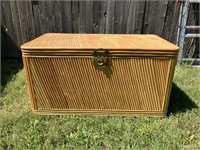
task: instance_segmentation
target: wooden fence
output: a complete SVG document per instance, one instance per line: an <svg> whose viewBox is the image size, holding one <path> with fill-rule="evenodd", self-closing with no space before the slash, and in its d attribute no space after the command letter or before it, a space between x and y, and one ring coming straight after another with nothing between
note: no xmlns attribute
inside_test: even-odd
<svg viewBox="0 0 200 150"><path fill-rule="evenodd" d="M24 43L47 32L80 33L112 33L143 34L147 33L156 34L174 43L175 43L176 39L180 4L170 0L160 1L127 0L121 1L117 0L103 1L89 1L74 1L1 1L1 25L3 30L2 33L10 37L17 46L19 46ZM6 41L4 40L2 52L3 57L21 57L20 49L7 48L5 43ZM195 18L190 16L192 22Z"/></svg>

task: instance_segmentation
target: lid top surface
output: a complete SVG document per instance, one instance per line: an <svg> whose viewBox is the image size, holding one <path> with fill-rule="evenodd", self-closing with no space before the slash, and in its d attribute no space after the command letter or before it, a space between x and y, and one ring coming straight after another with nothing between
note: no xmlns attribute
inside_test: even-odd
<svg viewBox="0 0 200 150"><path fill-rule="evenodd" d="M47 49L51 50L62 49L71 49L69 50L76 49L81 49L79 50L88 49L96 49L100 48L112 50L144 50L161 50L178 51L179 47L163 39L156 35L147 34L140 35L142 34L75 34L53 33L47 33L31 41L26 43L21 46L21 49L25 50L26 49Z"/></svg>

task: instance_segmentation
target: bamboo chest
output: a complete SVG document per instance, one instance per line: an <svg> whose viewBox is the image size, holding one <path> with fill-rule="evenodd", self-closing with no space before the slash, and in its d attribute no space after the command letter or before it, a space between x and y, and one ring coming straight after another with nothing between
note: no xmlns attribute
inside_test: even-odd
<svg viewBox="0 0 200 150"><path fill-rule="evenodd" d="M155 35L137 35L115 34L65 34L47 33L21 46L23 61L27 79L28 88L32 109L35 112L43 114L91 114L110 115L114 114L125 115L165 116L167 112L173 77L178 52L179 48L167 41Z"/></svg>

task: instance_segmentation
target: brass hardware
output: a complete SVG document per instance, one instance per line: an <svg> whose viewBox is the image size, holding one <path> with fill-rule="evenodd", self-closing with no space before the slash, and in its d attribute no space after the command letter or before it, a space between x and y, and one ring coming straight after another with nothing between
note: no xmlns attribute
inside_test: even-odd
<svg viewBox="0 0 200 150"><path fill-rule="evenodd" d="M98 49L94 51L92 55L93 55L93 59L92 60L93 64L95 67L96 68L106 68L110 66L111 62L111 57L109 51L104 49Z"/></svg>

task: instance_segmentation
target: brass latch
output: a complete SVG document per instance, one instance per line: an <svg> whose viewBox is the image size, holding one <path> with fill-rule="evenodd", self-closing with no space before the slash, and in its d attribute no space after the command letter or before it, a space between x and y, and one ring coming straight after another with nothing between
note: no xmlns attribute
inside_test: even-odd
<svg viewBox="0 0 200 150"><path fill-rule="evenodd" d="M111 55L110 54L108 50L104 49L98 49L94 51L92 55L93 56L92 61L93 64L95 68L100 70L104 72L103 73L107 76L106 77L110 78L112 73Z"/></svg>
<svg viewBox="0 0 200 150"><path fill-rule="evenodd" d="M95 67L96 68L105 68L110 67L111 63L111 56L108 50L102 49L98 49L94 51L92 55L93 55L93 59L92 60L93 64Z"/></svg>

